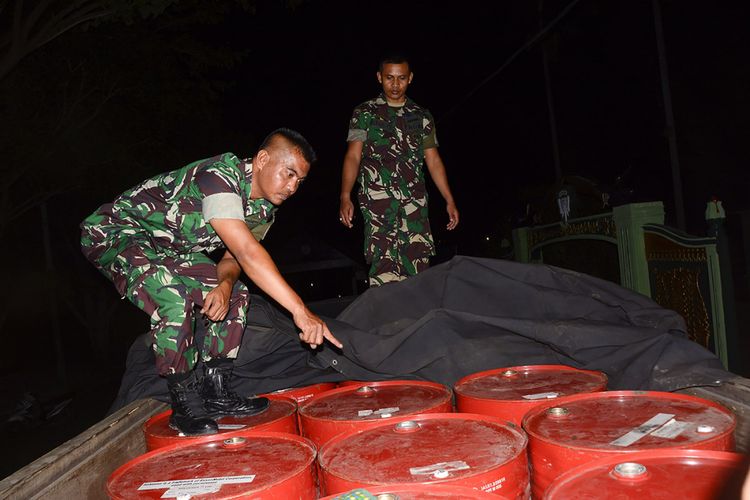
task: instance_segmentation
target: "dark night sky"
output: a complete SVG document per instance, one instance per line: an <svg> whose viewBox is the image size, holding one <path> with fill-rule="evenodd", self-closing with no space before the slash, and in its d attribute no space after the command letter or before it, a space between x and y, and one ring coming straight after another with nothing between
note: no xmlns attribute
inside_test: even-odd
<svg viewBox="0 0 750 500"><path fill-rule="evenodd" d="M131 175L112 177L110 184L83 188L89 200L81 215L149 175L227 150L249 156L266 132L281 125L299 129L317 149L320 160L307 184L281 211L268 245L304 231L314 223L316 235L356 258L362 237L336 225L340 168L345 148L346 129L352 108L380 91L374 75L378 58L384 51L401 50L411 55L416 76L408 94L436 116L442 153L462 216L461 227L452 235L441 229L445 222L442 200L434 189L431 210L436 235L461 253L472 253L487 234L497 235L501 219L516 220L521 211L524 189L554 183L553 154L539 43L528 48L496 75L497 70L539 30L538 2L521 1L444 3L423 1L346 2L341 0L307 1L291 11L279 0L258 1L254 16L236 9L212 26L198 26L189 31L168 27L177 10L172 6L156 20L111 28L105 25L89 30L77 46L71 33L40 49L64 57L79 52L112 66L108 69L123 87L142 85L149 89L133 96L118 94L95 121L98 131L81 133L73 139L94 144L91 152L112 158L101 162L96 171L120 171L124 162L138 163ZM542 17L546 23L573 5L545 38L563 174L583 176L607 188L624 171L635 201L664 199L668 221L674 222L671 179L651 1L545 0ZM704 205L713 194L724 200L728 211L748 209L744 194L750 183L744 167L749 158L743 141L750 129L746 91L750 78L745 53L748 43L748 6L707 7L703 2L662 0L664 31L689 230L702 231ZM243 53L243 58L228 70L190 68L176 83L165 74L179 69L189 55L191 39ZM154 146L122 154L133 138L118 136L117 127L137 119L155 123L149 133ZM180 96L183 87L216 77L222 81L210 100L185 97L179 113L170 104ZM136 45L138 38L158 40L164 50L155 56ZM139 65L138 81L126 68ZM58 78L52 68L45 77Z"/></svg>
<svg viewBox="0 0 750 500"><path fill-rule="evenodd" d="M540 45L532 45L492 78L488 78L540 30L539 1L515 0L445 2L308 0L291 11L279 0L260 0L253 16L235 7L213 25L181 24L192 7L204 14L207 1L181 0L154 19L106 24L69 31L28 55L0 84L0 149L4 211L46 192L50 234L48 248L38 205L10 220L1 219L7 286L0 293L0 325L6 354L0 376L9 376L0 395L9 404L36 381L63 380L60 385L41 389L50 394L95 381L109 384L93 406L105 412L121 377L127 346L148 327L146 316L118 297L110 285L78 252L79 222L95 208L145 178L224 151L250 156L267 132L282 125L300 130L318 151L319 161L301 191L284 205L265 245L282 264L305 258L307 243L316 241L361 261L361 225L349 232L337 223L339 183L348 122L354 106L380 92L375 75L380 54L398 49L411 55L415 77L408 94L436 116L440 149L463 221L456 231L447 233L443 200L431 185L431 219L442 258L456 253L492 257L499 247L485 244L487 236L505 238L522 213L524 193L556 182ZM545 36L563 175L582 176L608 189L622 173L632 201L664 200L668 223L675 223L671 179L651 0L544 0L543 19L548 23L569 5L574 7ZM703 235L705 203L714 195L722 199L730 217L750 212L747 138L750 134L750 67L747 63L750 9L747 2L710 3L694 0L661 0L666 46L688 230ZM17 332L35 332L34 373L22 372L29 354L28 337ZM203 60L208 51L189 48L203 43L224 49ZM219 69L212 62L239 53L243 56ZM102 418L80 410L79 426ZM16 172L24 172L17 184L6 184ZM8 13L1 13L0 27L9 27ZM69 380L61 378L60 360Z"/></svg>
<svg viewBox="0 0 750 500"><path fill-rule="evenodd" d="M436 116L441 151L463 220L456 232L445 232L444 202L432 186L431 218L439 248L450 254L493 256L485 238L506 236L521 216L526 191L555 183L554 165L540 44L532 45L498 73L503 64L540 30L539 3L525 0L444 2L308 0L290 11L281 0L260 0L253 15L234 7L212 24L185 24L186 13L206 16L205 3L177 2L158 17L126 24L116 22L67 32L28 55L3 82L10 98L3 104L12 136L1 145L10 172L29 168L23 189L10 189L20 203L29 189L43 189L50 177L53 195L49 200L55 268L76 269L74 278L93 272L77 251L78 222L97 207L144 178L227 150L248 157L268 131L283 125L303 132L318 151L319 160L305 186L281 208L277 222L266 243L274 256L289 262L301 257L297 240L316 240L361 261L361 226L349 232L337 223L338 194L347 127L353 106L379 93L375 72L379 55L397 49L411 56L415 77L408 94ZM668 223L674 223L671 177L651 1L544 0L542 18L546 24L569 6L573 7L545 36L563 174L586 177L607 190L622 173L632 201L664 200ZM702 233L704 204L714 195L722 199L729 214L748 210L747 136L750 131L747 4L711 6L699 1L662 0L663 23L689 231ZM40 223L36 207L6 227L6 253L37 272L45 267L43 232L30 230ZM242 56L224 67L208 64L238 53ZM90 123L76 118L82 111L96 110ZM29 281L20 279L23 293L34 293ZM91 91L76 102L76 86ZM220 48L212 53L193 47L202 44ZM108 87L117 91L104 100ZM7 294L10 305L18 294Z"/></svg>
<svg viewBox="0 0 750 500"><path fill-rule="evenodd" d="M454 236L440 230L444 217L440 196L433 197L432 211L438 237L466 243L491 230L487 220L515 215L520 209L520 188L554 182L552 150L539 44L522 53L500 73L476 88L539 30L536 2L464 2L459 9L452 3L416 2L326 2L312 2L291 13L263 6L255 18L237 23L236 42L253 49L252 63L238 73L238 83L225 100L227 117L241 129L264 130L280 125L294 126L307 135L319 153L320 161L310 181L281 216L291 218L296 207L318 202L321 226L336 219L338 181L347 123L353 106L379 92L374 73L378 56L387 49L404 49L414 60L415 79L408 94L433 112L437 120L441 149L463 217L462 227ZM547 37L562 170L565 175L582 175L606 186L627 169L636 201L664 199L668 218L673 221L670 170L651 1L629 2L578 2ZM749 158L742 139L750 129L745 92L750 77L744 57L749 35L746 30L747 8L707 7L701 2L663 2L664 31L689 228L701 230L704 205L713 194L725 200L728 210L747 209L744 193L750 182L743 167ZM543 19L551 20L571 1L546 1ZM328 229L333 239L347 238L335 225Z"/></svg>

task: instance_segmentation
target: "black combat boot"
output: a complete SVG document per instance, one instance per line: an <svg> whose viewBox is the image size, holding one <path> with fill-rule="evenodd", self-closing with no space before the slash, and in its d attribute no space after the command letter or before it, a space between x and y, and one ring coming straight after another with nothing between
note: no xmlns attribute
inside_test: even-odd
<svg viewBox="0 0 750 500"><path fill-rule="evenodd" d="M239 395L232 390L230 386L233 364L231 359L216 358L209 361L204 365L204 375L200 391L204 401L204 406L209 415L216 416L222 415L241 416L248 416L257 414L269 407L269 400L264 397L245 398Z"/></svg>
<svg viewBox="0 0 750 500"><path fill-rule="evenodd" d="M208 416L203 406L203 400L198 391L198 382L193 371L188 374L167 375L167 379L172 411L169 421L169 426L185 435L195 435L214 434L218 432L218 427L215 421Z"/></svg>

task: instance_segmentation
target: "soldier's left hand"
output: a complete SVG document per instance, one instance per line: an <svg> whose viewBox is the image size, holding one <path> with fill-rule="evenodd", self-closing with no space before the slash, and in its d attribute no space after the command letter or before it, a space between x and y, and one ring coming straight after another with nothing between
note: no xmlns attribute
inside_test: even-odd
<svg viewBox="0 0 750 500"><path fill-rule="evenodd" d="M449 221L446 227L448 230L452 230L458 225L459 221L459 213L455 204L447 204L446 209L449 217Z"/></svg>
<svg viewBox="0 0 750 500"><path fill-rule="evenodd" d="M231 286L222 283L208 293L205 298L203 307L200 312L208 317L211 321L223 321L227 314L229 309L231 294Z"/></svg>

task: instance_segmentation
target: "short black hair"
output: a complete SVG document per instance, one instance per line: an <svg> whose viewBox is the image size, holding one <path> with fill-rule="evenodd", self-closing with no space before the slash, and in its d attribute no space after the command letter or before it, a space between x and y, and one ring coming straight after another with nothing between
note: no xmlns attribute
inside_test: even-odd
<svg viewBox="0 0 750 500"><path fill-rule="evenodd" d="M378 69L379 72L382 72L385 64L407 64L411 72L412 66L407 55L403 53L397 53L389 53L380 58Z"/></svg>
<svg viewBox="0 0 750 500"><path fill-rule="evenodd" d="M259 150L267 148L276 136L280 136L287 140L299 150L305 160L312 166L317 160L317 155L312 147L302 134L292 129L282 127L270 132L265 138L259 148Z"/></svg>

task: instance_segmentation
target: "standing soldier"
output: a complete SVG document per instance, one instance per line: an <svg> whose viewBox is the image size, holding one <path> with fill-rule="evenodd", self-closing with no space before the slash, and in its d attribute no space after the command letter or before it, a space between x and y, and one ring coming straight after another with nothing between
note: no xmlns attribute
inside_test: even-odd
<svg viewBox="0 0 750 500"><path fill-rule="evenodd" d="M434 245L428 218L427 196L423 168L425 161L434 182L445 201L449 220L446 228L451 231L459 224L459 214L450 189L444 165L439 154L434 121L428 110L419 106L406 96L406 91L413 78L408 59L397 56L382 59L376 76L384 91L379 96L356 107L351 118L348 135L348 147L343 163L339 221L351 229L354 211L350 195L356 179L360 183L358 198L364 221L366 259L370 265L369 274L370 286L378 286L388 282L402 280L426 269L429 265L429 257L434 255Z"/></svg>
<svg viewBox="0 0 750 500"><path fill-rule="evenodd" d="M231 372L243 335L249 298L248 290L238 279L242 270L257 285L291 313L303 341L315 347L326 339L341 347L322 320L310 311L284 280L269 255L259 242L273 222L277 206L295 193L315 160L315 153L303 136L289 129L278 129L267 136L252 160L241 160L231 153L222 154L146 180L100 208L82 222L82 249L87 258L113 282L119 294L127 298L149 315L151 322L151 340L158 372L167 379L172 410L169 425L187 435L216 433L219 428L212 417L224 415L250 415L264 410L268 405L267 398L244 398L230 390ZM209 324L202 346L194 345L194 325L197 309ZM221 247L227 248L217 265L205 254ZM204 362L203 378L196 377L194 369L200 356Z"/></svg>

